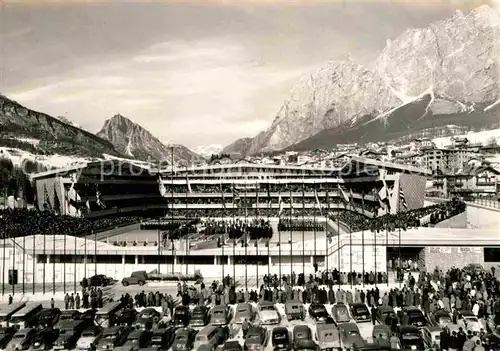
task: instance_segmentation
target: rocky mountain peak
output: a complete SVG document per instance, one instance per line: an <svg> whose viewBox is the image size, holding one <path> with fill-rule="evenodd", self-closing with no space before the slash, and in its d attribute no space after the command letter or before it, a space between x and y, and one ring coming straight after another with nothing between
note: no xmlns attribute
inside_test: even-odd
<svg viewBox="0 0 500 351"><path fill-rule="evenodd" d="M387 44L370 68L364 67L349 59L328 62L319 70L301 78L291 91L289 98L283 103L271 125L266 131L260 133L249 142L233 143L232 148L236 145L248 146L247 150L240 150L244 155L287 148L326 130L344 130L366 124L397 111L402 112L401 106L416 102L420 109L424 103L422 112L417 118L427 117L433 113L442 115L473 110L476 105L486 106L498 100L500 93L499 55L500 47L499 14L486 4L465 15L458 10L448 18L434 23L425 28L409 28L396 38L388 38ZM429 100L421 100L426 95Z"/></svg>

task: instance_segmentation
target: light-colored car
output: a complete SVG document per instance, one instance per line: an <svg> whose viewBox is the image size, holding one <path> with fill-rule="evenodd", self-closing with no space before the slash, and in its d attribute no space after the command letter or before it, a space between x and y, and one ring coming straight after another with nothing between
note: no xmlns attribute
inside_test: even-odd
<svg viewBox="0 0 500 351"><path fill-rule="evenodd" d="M102 328L97 326L93 326L84 330L80 338L78 339L76 347L79 350L90 350L94 349L98 340L102 333Z"/></svg>
<svg viewBox="0 0 500 351"><path fill-rule="evenodd" d="M243 323L245 319L250 322L254 320L255 314L252 307L249 303L240 303L236 306L236 310L234 319L234 323L238 324L242 324Z"/></svg>
<svg viewBox="0 0 500 351"><path fill-rule="evenodd" d="M273 304L270 302L265 301L258 304L258 321L263 325L270 325L279 324L281 320L281 316L280 315Z"/></svg>
<svg viewBox="0 0 500 351"><path fill-rule="evenodd" d="M28 348L31 342L37 333L36 329L30 328L25 328L16 332L6 348L6 350L10 351L19 350L23 350Z"/></svg>
<svg viewBox="0 0 500 351"><path fill-rule="evenodd" d="M457 324L465 330L475 332L479 332L482 328L482 326L478 319L472 312L468 311L459 311L459 312L457 320Z"/></svg>

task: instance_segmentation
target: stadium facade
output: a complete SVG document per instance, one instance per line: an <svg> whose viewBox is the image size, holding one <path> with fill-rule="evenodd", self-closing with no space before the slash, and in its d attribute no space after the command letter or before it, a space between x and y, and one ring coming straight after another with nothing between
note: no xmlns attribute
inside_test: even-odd
<svg viewBox="0 0 500 351"><path fill-rule="evenodd" d="M161 273L193 273L198 269L205 277L218 277L223 275L254 276L267 274L314 273L314 264L321 270L336 268L344 272L388 272L389 250L404 246L453 246L449 239L425 243L425 236L420 235L418 243L412 238L421 228L399 234L392 231L376 234L369 231L351 234L346 224L330 219L329 214L341 211L353 211L368 218L424 207L425 182L430 174L426 171L409 166L384 162L368 158L352 157L345 165L335 168L315 168L254 164L239 164L181 168L158 171L119 161L98 162L40 173L33 175L38 207L51 209L65 215L98 219L116 216L135 216L168 222L191 218L229 219L241 221L266 218L273 225L274 233L270 240L252 240L245 245L225 240L220 246L214 239L197 240L186 238L163 244L158 231L142 231L138 224L104 233L88 233L80 237L58 234L33 236L4 240L2 282L7 283L10 279L25 284L77 281L97 273L120 279L137 270L151 271L155 269ZM277 230L278 221L283 218L291 218L311 220L322 224L321 228L310 232ZM474 257L465 255L475 262L481 260L479 252L484 246L495 246L495 240L485 239L472 245ZM118 243L124 236L137 242L124 246ZM436 254L429 251L428 258Z"/></svg>

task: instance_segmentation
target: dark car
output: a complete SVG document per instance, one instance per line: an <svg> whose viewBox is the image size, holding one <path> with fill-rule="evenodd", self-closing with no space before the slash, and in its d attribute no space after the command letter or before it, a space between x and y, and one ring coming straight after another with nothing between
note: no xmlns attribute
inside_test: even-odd
<svg viewBox="0 0 500 351"><path fill-rule="evenodd" d="M205 326L209 323L210 319L209 308L206 306L196 306L193 310L191 315L190 324L191 326L196 327L200 327Z"/></svg>
<svg viewBox="0 0 500 351"><path fill-rule="evenodd" d="M291 346L290 336L287 328L285 327L275 327L272 331L271 337L272 343L273 348L275 351L290 350Z"/></svg>
<svg viewBox="0 0 500 351"><path fill-rule="evenodd" d="M403 349L408 350L425 350L424 341L418 328L412 325L407 325L405 326L401 326L399 330L399 338Z"/></svg>
<svg viewBox="0 0 500 351"><path fill-rule="evenodd" d="M293 329L293 343L294 345L297 341L306 339L307 340L312 340L312 332L308 325L295 325Z"/></svg>
<svg viewBox="0 0 500 351"><path fill-rule="evenodd" d="M79 320L75 320L71 321L66 320L59 323L59 335L56 341L55 341L53 349L56 350L61 350L63 349L68 350L74 348L83 331L85 327L83 322Z"/></svg>
<svg viewBox="0 0 500 351"><path fill-rule="evenodd" d="M158 347L162 350L167 350L171 347L173 342L175 338L175 328L170 327L163 329L153 329L151 339L149 343L149 347Z"/></svg>
<svg viewBox="0 0 500 351"><path fill-rule="evenodd" d="M371 315L369 310L367 306L363 303L354 303L350 305L350 312L352 317L355 321L359 323L366 322L370 322L371 320Z"/></svg>
<svg viewBox="0 0 500 351"><path fill-rule="evenodd" d="M428 317L429 323L432 326L444 328L447 324L449 324L453 322L450 314L447 312L443 310L436 310L436 311L429 313Z"/></svg>
<svg viewBox="0 0 500 351"><path fill-rule="evenodd" d="M37 326L44 328L47 327L53 327L59 320L59 319L61 312L59 308L47 308L49 309L44 309L39 312L36 318L36 322Z"/></svg>
<svg viewBox="0 0 500 351"><path fill-rule="evenodd" d="M154 324L159 322L161 315L155 308L146 308L137 314L135 323L135 327L137 328L149 330L152 329Z"/></svg>
<svg viewBox="0 0 500 351"><path fill-rule="evenodd" d="M0 330L0 349L5 350L7 345L10 341L15 333L16 333L16 329L12 327L1 327Z"/></svg>
<svg viewBox="0 0 500 351"><path fill-rule="evenodd" d="M387 318L389 316L392 318L397 318L395 312L393 308L391 307L380 306L377 310L377 314L376 317L377 321L381 324L386 324Z"/></svg>
<svg viewBox="0 0 500 351"><path fill-rule="evenodd" d="M215 325L227 325L230 321L232 317L232 310L230 306L228 305L215 305L210 313L210 324Z"/></svg>
<svg viewBox="0 0 500 351"><path fill-rule="evenodd" d="M54 344L59 336L59 331L55 329L51 328L47 328L38 332L34 338L32 342L31 350L49 350L53 349Z"/></svg>
<svg viewBox="0 0 500 351"><path fill-rule="evenodd" d="M187 327L189 323L190 317L190 312L188 307L184 306L177 306L174 311L174 314L172 320L174 325L180 327Z"/></svg>
<svg viewBox="0 0 500 351"><path fill-rule="evenodd" d="M120 312L117 318L117 324L122 325L132 326L135 323L138 313L134 308L127 308L129 309L125 309Z"/></svg>
<svg viewBox="0 0 500 351"><path fill-rule="evenodd" d="M80 320L81 318L81 312L80 312L77 310L62 310L60 314L58 324L62 324L60 323L64 321L76 320Z"/></svg>
<svg viewBox="0 0 500 351"><path fill-rule="evenodd" d="M197 333L196 331L190 328L183 328L178 330L177 330L175 338L172 346L172 350L175 351L187 351L192 350L195 339L195 337Z"/></svg>
<svg viewBox="0 0 500 351"><path fill-rule="evenodd" d="M223 346L225 342L229 339L231 334L228 326L219 326L217 330L217 337L216 335L217 340L215 344L217 348L217 346Z"/></svg>
<svg viewBox="0 0 500 351"><path fill-rule="evenodd" d="M89 309L81 313L80 319L90 325L89 326L89 327L93 325L94 325L95 318L97 310L98 309Z"/></svg>
<svg viewBox="0 0 500 351"><path fill-rule="evenodd" d="M112 278L106 276L106 275L99 274L91 277L87 279L88 286L93 287L103 287L111 285L113 285L114 281Z"/></svg>
<svg viewBox="0 0 500 351"><path fill-rule="evenodd" d="M306 339L301 339L303 340L298 340L295 342L294 343L294 350L309 351L319 351L320 349L318 345L312 340Z"/></svg>
<svg viewBox="0 0 500 351"><path fill-rule="evenodd" d="M225 342L223 347L223 351L243 351L243 349L239 342L237 341L229 341Z"/></svg>
<svg viewBox="0 0 500 351"><path fill-rule="evenodd" d="M267 339L267 331L265 328L257 326L253 326L248 329L245 339L244 348L246 350L255 350L253 351L263 350Z"/></svg>
<svg viewBox="0 0 500 351"><path fill-rule="evenodd" d="M344 303L340 302L339 302L332 306L332 314L333 318L337 324L346 323L350 322L351 318L349 314L349 309Z"/></svg>
<svg viewBox="0 0 500 351"><path fill-rule="evenodd" d="M326 307L322 304L321 304L314 303L309 306L309 313L310 317L314 319L316 321L318 321L322 319L326 319L329 315L327 310Z"/></svg>
<svg viewBox="0 0 500 351"><path fill-rule="evenodd" d="M137 351L141 348L142 348L146 347L150 340L152 334L150 331L146 330L135 330L130 333L127 337L126 341L123 346L127 347L131 347L133 350Z"/></svg>
<svg viewBox="0 0 500 351"><path fill-rule="evenodd" d="M101 351L106 351L113 348L118 346L122 346L125 342L128 335L131 331L131 328L124 326L115 326L104 329L101 337L98 342L96 346L96 350Z"/></svg>
<svg viewBox="0 0 500 351"><path fill-rule="evenodd" d="M424 315L421 310L416 307L410 306L408 307L404 307L401 311L401 315L400 320L402 325L413 325L419 328L425 327L427 323L427 322Z"/></svg>

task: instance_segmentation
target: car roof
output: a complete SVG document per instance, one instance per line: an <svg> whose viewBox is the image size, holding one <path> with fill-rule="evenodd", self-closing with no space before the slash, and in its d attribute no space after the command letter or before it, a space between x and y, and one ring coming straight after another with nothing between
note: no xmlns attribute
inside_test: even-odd
<svg viewBox="0 0 500 351"><path fill-rule="evenodd" d="M205 306L197 306L192 310L195 311L205 311L209 309ZM216 305L214 308L214 310L216 306L217 307Z"/></svg>
<svg viewBox="0 0 500 351"><path fill-rule="evenodd" d="M405 306L407 307L403 307L403 311L409 311L416 310L420 311L420 309L414 306Z"/></svg>
<svg viewBox="0 0 500 351"><path fill-rule="evenodd" d="M417 327L412 325L405 325L400 327L400 332L417 332L419 331Z"/></svg>
<svg viewBox="0 0 500 351"><path fill-rule="evenodd" d="M221 310L225 311L227 308L227 306L225 305L217 305L213 307L212 311L217 310Z"/></svg>
<svg viewBox="0 0 500 351"><path fill-rule="evenodd" d="M459 313L463 316L474 316L475 318L475 314L471 311L465 310L460 310Z"/></svg>
<svg viewBox="0 0 500 351"><path fill-rule="evenodd" d="M334 324L318 324L317 323L316 328L318 332L331 331L337 331L338 329L336 325Z"/></svg>
<svg viewBox="0 0 500 351"><path fill-rule="evenodd" d="M390 311L394 312L394 309L392 307L388 306L380 306L379 309L380 312L386 312Z"/></svg>
<svg viewBox="0 0 500 351"><path fill-rule="evenodd" d="M295 325L293 329L294 333L296 331L310 331L310 329L308 325Z"/></svg>
<svg viewBox="0 0 500 351"><path fill-rule="evenodd" d="M350 323L342 323L340 327L345 330L359 330L358 324L349 322Z"/></svg>
<svg viewBox="0 0 500 351"><path fill-rule="evenodd" d="M141 336L145 331L146 330L133 330L128 336L128 338L136 338Z"/></svg>
<svg viewBox="0 0 500 351"><path fill-rule="evenodd" d="M352 307L364 307L369 308L363 303L354 303L350 304Z"/></svg>
<svg viewBox="0 0 500 351"><path fill-rule="evenodd" d="M445 312L447 311L441 310L436 310L433 314L436 316L440 315L444 316L448 316L449 318L449 313Z"/></svg>
<svg viewBox="0 0 500 351"><path fill-rule="evenodd" d="M108 334L113 333L113 334L119 331L121 327L119 326L114 326L106 328L103 331L104 334Z"/></svg>
<svg viewBox="0 0 500 351"><path fill-rule="evenodd" d="M244 308L246 308L251 309L251 305L248 303L238 303L237 305L237 309Z"/></svg>
<svg viewBox="0 0 500 351"><path fill-rule="evenodd" d="M299 300L289 300L291 301L287 301L286 304L287 305L294 305L298 304L299 305L303 305L303 303Z"/></svg>
<svg viewBox="0 0 500 351"><path fill-rule="evenodd" d="M272 332L273 334L278 333L287 333L288 335L288 329L285 327L276 327L274 328L273 328Z"/></svg>
<svg viewBox="0 0 500 351"><path fill-rule="evenodd" d="M427 326L426 329L427 329L431 332L441 332L442 330L442 328L438 326Z"/></svg>
<svg viewBox="0 0 500 351"><path fill-rule="evenodd" d="M138 313L147 312L153 312L151 311L157 312L157 310L156 309L152 307L147 307L149 308L145 308Z"/></svg>
<svg viewBox="0 0 500 351"><path fill-rule="evenodd" d="M274 304L272 302L266 301L261 301L263 302L259 302L259 307L266 306L273 306L274 308Z"/></svg>

